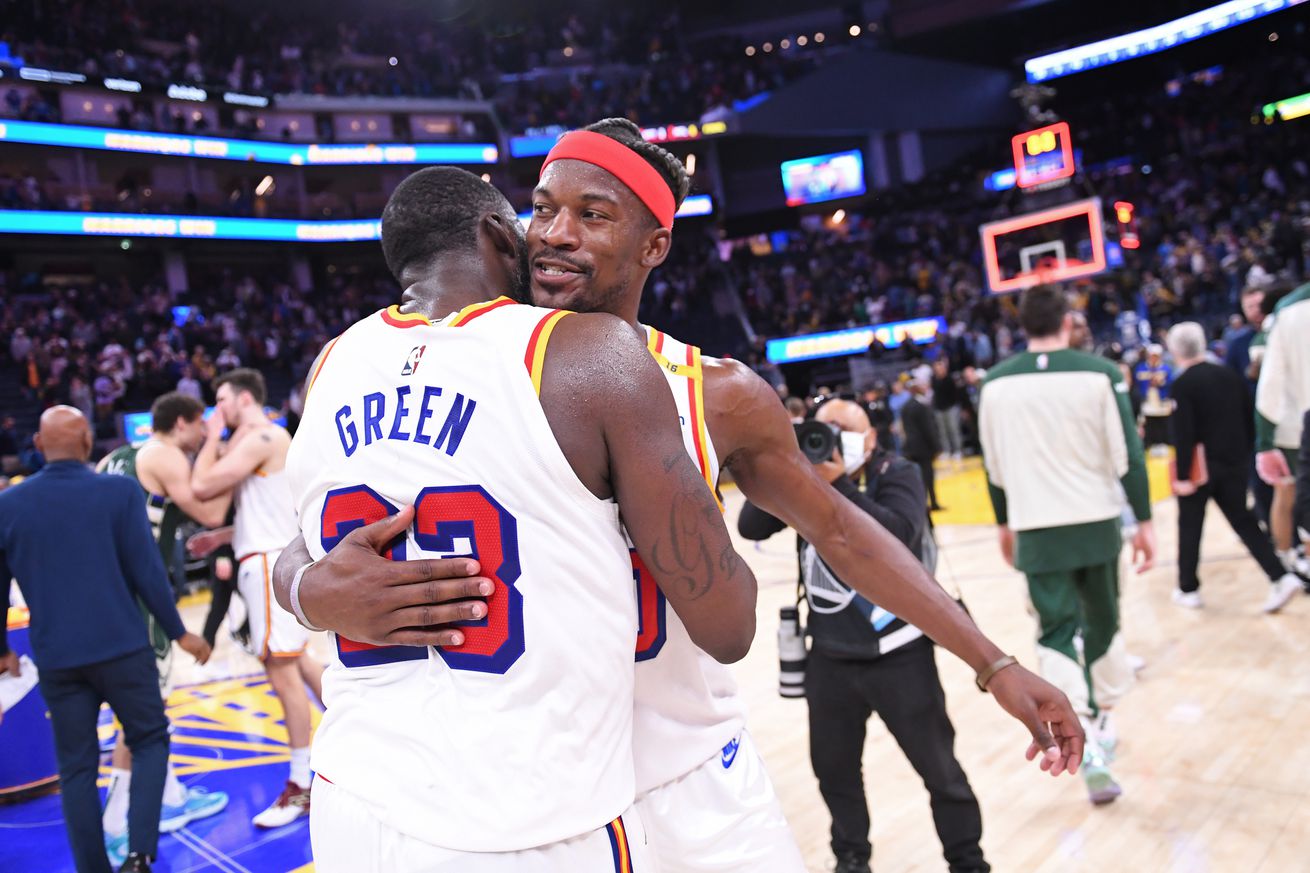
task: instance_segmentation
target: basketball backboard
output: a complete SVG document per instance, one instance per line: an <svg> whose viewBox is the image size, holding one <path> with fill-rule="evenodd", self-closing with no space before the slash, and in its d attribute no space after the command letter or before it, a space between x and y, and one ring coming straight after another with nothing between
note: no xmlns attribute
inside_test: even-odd
<svg viewBox="0 0 1310 873"><path fill-rule="evenodd" d="M1094 275L1107 269L1101 200L1090 198L982 225L980 232L987 281L993 294L1016 291L1041 283L1061 281Z"/></svg>

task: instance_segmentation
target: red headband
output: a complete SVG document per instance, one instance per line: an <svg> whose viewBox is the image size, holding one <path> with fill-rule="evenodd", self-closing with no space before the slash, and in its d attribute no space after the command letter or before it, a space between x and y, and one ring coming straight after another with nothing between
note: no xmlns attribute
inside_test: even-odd
<svg viewBox="0 0 1310 873"><path fill-rule="evenodd" d="M601 168L612 174L632 191L654 215L661 226L667 229L672 227L676 209L674 195L660 173L633 150L608 136L590 131L574 131L563 136L549 152L542 166L542 173L554 161L564 159L579 160Z"/></svg>

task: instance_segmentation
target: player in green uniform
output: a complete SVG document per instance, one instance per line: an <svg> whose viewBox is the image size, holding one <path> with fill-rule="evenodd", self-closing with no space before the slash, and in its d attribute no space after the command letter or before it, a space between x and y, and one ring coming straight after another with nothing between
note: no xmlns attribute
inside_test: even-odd
<svg viewBox="0 0 1310 873"><path fill-rule="evenodd" d="M176 539L179 525L187 515L204 526L222 525L231 500L225 496L206 501L197 499L190 487L190 455L195 453L204 437L203 404L189 396L174 391L157 399L152 407L152 436L140 446L124 445L107 456L98 464L98 472L128 476L137 480L146 493L147 514L166 568L171 572L176 559ZM131 755L121 738L113 753L110 786L103 821L107 849L112 866L120 865L127 852L127 818ZM227 794L186 787L179 781L170 763L165 786L160 831L166 833L179 829L191 821L218 813L227 805ZM161 694L166 702L171 688L172 644L141 603L159 669Z"/></svg>
<svg viewBox="0 0 1310 873"><path fill-rule="evenodd" d="M1306 573L1310 568L1299 555L1297 547L1298 534L1293 519L1293 507L1296 497L1296 454L1300 445L1303 416L1310 407L1310 282L1293 290L1278 300L1262 328L1264 351L1257 359L1256 340L1252 340L1252 361L1260 359L1260 373L1256 396L1256 435L1257 469L1262 479L1275 489L1269 517L1271 533L1280 557L1289 570Z"/></svg>
<svg viewBox="0 0 1310 873"><path fill-rule="evenodd" d="M1063 690L1085 721L1091 742L1086 745L1083 772L1092 803L1109 803L1122 792L1107 768L1115 740L1108 712L1131 685L1134 676L1120 635L1118 596L1122 487L1139 525L1132 542L1140 573L1150 568L1155 547L1144 455L1128 399L1128 386L1115 363L1068 347L1072 323L1064 293L1055 287L1035 287L1024 294L1019 315L1028 339L1028 348L988 371L980 399L980 434L991 497L1000 529L1001 549L1007 561L1026 574L1030 598L1040 621L1038 652L1042 676Z"/></svg>

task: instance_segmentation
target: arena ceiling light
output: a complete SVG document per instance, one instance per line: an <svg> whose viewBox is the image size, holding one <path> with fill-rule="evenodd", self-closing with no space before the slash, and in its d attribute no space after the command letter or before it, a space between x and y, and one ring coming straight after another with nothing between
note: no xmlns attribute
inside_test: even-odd
<svg viewBox="0 0 1310 873"><path fill-rule="evenodd" d="M78 73L52 70L41 68L23 66L19 71L20 78L33 82L63 84L78 84L86 81L86 76Z"/></svg>
<svg viewBox="0 0 1310 873"><path fill-rule="evenodd" d="M1231 0L1213 7L1152 27L1073 48L1033 58L1024 63L1028 82L1036 83L1161 52L1224 30L1300 4L1307 0Z"/></svg>

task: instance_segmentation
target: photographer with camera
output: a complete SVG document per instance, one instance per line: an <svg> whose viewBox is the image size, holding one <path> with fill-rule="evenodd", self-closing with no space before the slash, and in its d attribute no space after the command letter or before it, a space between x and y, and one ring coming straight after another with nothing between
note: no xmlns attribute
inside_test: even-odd
<svg viewBox="0 0 1310 873"><path fill-rule="evenodd" d="M929 790L934 820L951 873L989 871L980 846L982 813L953 750L955 732L947 714L931 641L919 630L857 594L835 576L809 543L799 542L801 578L807 600L812 647L806 660L796 609L785 609L780 641L784 663L782 694L801 697L801 682L809 704L811 762L833 821L830 839L839 873L868 873L872 849L869 839L870 821L861 767L868 718L876 711ZM853 402L833 399L819 408L813 420L795 426L801 448L833 487L880 523L916 553L935 563L935 547L929 530L923 485L916 465L880 449L866 412ZM739 519L739 532L748 539L762 540L785 528L785 524L747 502ZM863 491L855 481L863 469L867 483Z"/></svg>

